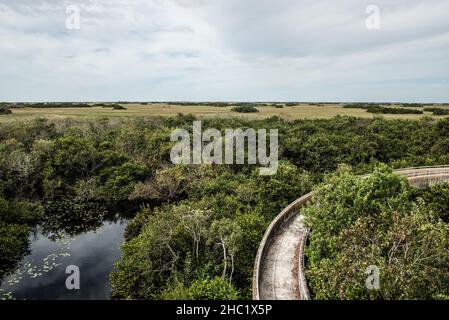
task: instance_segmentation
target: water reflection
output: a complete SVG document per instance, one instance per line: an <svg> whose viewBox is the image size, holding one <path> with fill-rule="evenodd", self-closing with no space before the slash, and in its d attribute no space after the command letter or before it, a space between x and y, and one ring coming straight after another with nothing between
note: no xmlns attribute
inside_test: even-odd
<svg viewBox="0 0 449 320"><path fill-rule="evenodd" d="M101 216L102 222L96 218L91 221L76 217L58 214L62 219L55 219L53 224L44 223L30 234L30 245L31 253L23 259L18 270L5 278L0 288L0 298L3 296L8 298L10 292L13 299L110 299L111 291L108 276L115 263L120 257L121 252L120 247L123 241L124 231L127 219L116 214L112 217ZM64 271L68 265L77 265L80 270L80 290L66 290L65 282L68 275Z"/></svg>

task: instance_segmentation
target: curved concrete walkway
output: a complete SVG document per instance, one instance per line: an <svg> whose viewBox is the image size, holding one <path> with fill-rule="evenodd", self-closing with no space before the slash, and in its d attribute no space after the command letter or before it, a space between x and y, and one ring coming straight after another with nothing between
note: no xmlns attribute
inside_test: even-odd
<svg viewBox="0 0 449 320"><path fill-rule="evenodd" d="M303 216L298 214L294 216L284 224L281 229L277 230L273 236L272 241L269 245L262 267L259 285L260 295L260 299L265 300L287 300L293 298L300 298L297 292L297 287L290 285L298 280L298 276L293 267L295 264L296 251L298 246L298 238L304 237L306 230L302 222Z"/></svg>
<svg viewBox="0 0 449 320"><path fill-rule="evenodd" d="M314 195L310 193L298 199L282 211L273 221L268 228L261 242L256 258L253 279L253 299L258 300L310 300L304 269L304 249L308 233L302 222L304 217L300 214L300 210ZM411 184L419 188L425 188L432 185L449 181L449 166L436 166L432 167L411 168L396 170L395 172L406 177Z"/></svg>

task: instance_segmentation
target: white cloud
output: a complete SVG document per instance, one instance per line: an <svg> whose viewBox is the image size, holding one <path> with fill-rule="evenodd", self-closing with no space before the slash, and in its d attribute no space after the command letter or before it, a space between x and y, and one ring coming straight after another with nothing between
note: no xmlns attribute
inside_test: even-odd
<svg viewBox="0 0 449 320"><path fill-rule="evenodd" d="M371 32L365 28L366 7L373 3L356 0L199 0L46 0L0 0L0 100L293 100L342 100L449 101L449 0L443 0L376 0L381 10L381 30ZM76 3L81 8L81 30L67 30L65 26L65 6Z"/></svg>

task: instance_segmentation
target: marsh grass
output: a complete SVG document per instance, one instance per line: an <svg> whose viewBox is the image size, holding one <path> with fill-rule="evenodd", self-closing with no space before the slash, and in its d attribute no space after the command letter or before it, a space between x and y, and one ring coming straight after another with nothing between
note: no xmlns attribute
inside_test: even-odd
<svg viewBox="0 0 449 320"><path fill-rule="evenodd" d="M149 105L143 104L126 104L126 110L113 110L109 108L104 108L100 106L94 106L90 108L12 108L12 114L0 116L0 122L7 122L17 120L29 120L37 118L46 118L52 120L68 118L95 119L107 117L121 118L132 117L145 117L174 116L180 113L187 114L191 113L198 117L237 118L260 119L276 116L287 120L306 119L328 119L340 115L352 116L364 118L373 118L379 115L371 114L362 109L357 109L343 108L343 104L300 104L281 109L271 105L258 105L259 113L240 114L232 111L233 105L223 107L196 105L176 105L170 104L158 103ZM425 112L421 114L386 114L381 116L387 119L419 119L426 116L440 118L442 116L433 116L431 112ZM434 106L449 110L449 107L436 105Z"/></svg>

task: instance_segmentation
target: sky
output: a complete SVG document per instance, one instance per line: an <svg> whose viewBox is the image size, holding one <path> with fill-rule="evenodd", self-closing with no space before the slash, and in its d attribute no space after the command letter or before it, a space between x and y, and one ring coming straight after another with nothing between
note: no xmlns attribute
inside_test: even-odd
<svg viewBox="0 0 449 320"><path fill-rule="evenodd" d="M338 101L449 102L449 0L157 0L0 0L0 101ZM75 22L79 11L79 25Z"/></svg>

